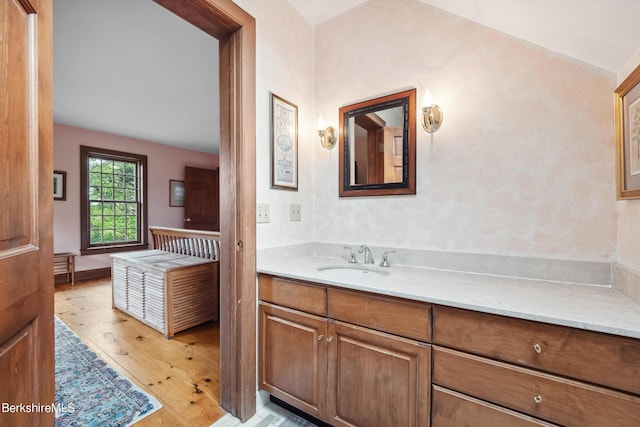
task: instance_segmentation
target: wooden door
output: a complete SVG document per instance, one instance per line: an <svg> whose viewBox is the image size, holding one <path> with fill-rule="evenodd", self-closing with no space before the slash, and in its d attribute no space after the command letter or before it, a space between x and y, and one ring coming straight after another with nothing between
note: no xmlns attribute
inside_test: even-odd
<svg viewBox="0 0 640 427"><path fill-rule="evenodd" d="M217 169L213 170L190 167L185 167L185 195L184 208L185 220L184 224L185 228L192 229L215 231L220 231L219 220L219 178Z"/></svg>
<svg viewBox="0 0 640 427"><path fill-rule="evenodd" d="M53 179L52 132L52 0L10 0L0 2L0 384L0 401L3 405L16 405L13 412L9 406L0 411L0 425L15 426L53 425L53 413L45 410L37 411L35 405L52 405L54 401L53 269L52 238Z"/></svg>
<svg viewBox="0 0 640 427"><path fill-rule="evenodd" d="M341 322L330 322L328 328L328 383L327 400L328 422L335 426L423 427L429 425L431 354L430 346L414 341Z"/></svg>
<svg viewBox="0 0 640 427"><path fill-rule="evenodd" d="M269 304L261 303L259 307L259 387L299 409L321 420L325 415L327 353L326 348L326 319L321 317L289 309L274 306Z"/></svg>
<svg viewBox="0 0 640 427"><path fill-rule="evenodd" d="M403 178L403 165L402 134L403 128L400 126L384 127L384 139L383 143L384 149L384 183L389 183L402 182Z"/></svg>

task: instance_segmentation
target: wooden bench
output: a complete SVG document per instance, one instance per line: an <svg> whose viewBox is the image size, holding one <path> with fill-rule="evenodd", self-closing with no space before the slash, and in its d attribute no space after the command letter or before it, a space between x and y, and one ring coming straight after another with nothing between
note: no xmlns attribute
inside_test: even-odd
<svg viewBox="0 0 640 427"><path fill-rule="evenodd" d="M66 275L66 282L74 286L75 280L75 259L76 253L66 252L64 253L54 253L54 276L61 275Z"/></svg>
<svg viewBox="0 0 640 427"><path fill-rule="evenodd" d="M117 308L157 330L163 333L165 337L170 338L176 333L210 320L217 320L219 313L219 274L220 232L176 229L163 227L149 227L152 234L153 249L115 254L112 255L112 274L113 308Z"/></svg>

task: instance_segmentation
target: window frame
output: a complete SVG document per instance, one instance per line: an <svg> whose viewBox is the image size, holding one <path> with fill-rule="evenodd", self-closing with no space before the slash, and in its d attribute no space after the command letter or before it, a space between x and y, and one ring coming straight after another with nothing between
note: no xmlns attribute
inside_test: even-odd
<svg viewBox="0 0 640 427"><path fill-rule="evenodd" d="M81 145L80 150L80 210L81 246L80 251L81 255L91 255L148 249L148 179L147 156L125 152ZM110 160L133 162L138 163L137 171L139 184L138 193L138 207L139 239L134 243L122 243L118 242L95 245L90 244L90 215L89 182L89 157L97 157Z"/></svg>

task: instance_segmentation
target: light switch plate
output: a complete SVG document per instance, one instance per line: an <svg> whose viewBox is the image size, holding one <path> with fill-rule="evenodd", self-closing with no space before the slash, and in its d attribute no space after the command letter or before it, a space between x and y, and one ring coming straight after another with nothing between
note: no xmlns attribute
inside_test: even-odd
<svg viewBox="0 0 640 427"><path fill-rule="evenodd" d="M258 203L257 206L257 212L256 219L257 223L269 223L270 221L270 205L267 203Z"/></svg>
<svg viewBox="0 0 640 427"><path fill-rule="evenodd" d="M292 221L301 221L301 204L297 203L292 203L290 204L289 205L289 220Z"/></svg>

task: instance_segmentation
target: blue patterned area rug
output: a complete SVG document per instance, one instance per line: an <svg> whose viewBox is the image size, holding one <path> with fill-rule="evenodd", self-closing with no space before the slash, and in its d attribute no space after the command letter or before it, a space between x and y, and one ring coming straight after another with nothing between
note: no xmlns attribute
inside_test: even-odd
<svg viewBox="0 0 640 427"><path fill-rule="evenodd" d="M147 394L109 366L85 345L56 315L55 320L55 346L56 426L80 426L84 427L129 426L163 406L152 396Z"/></svg>

